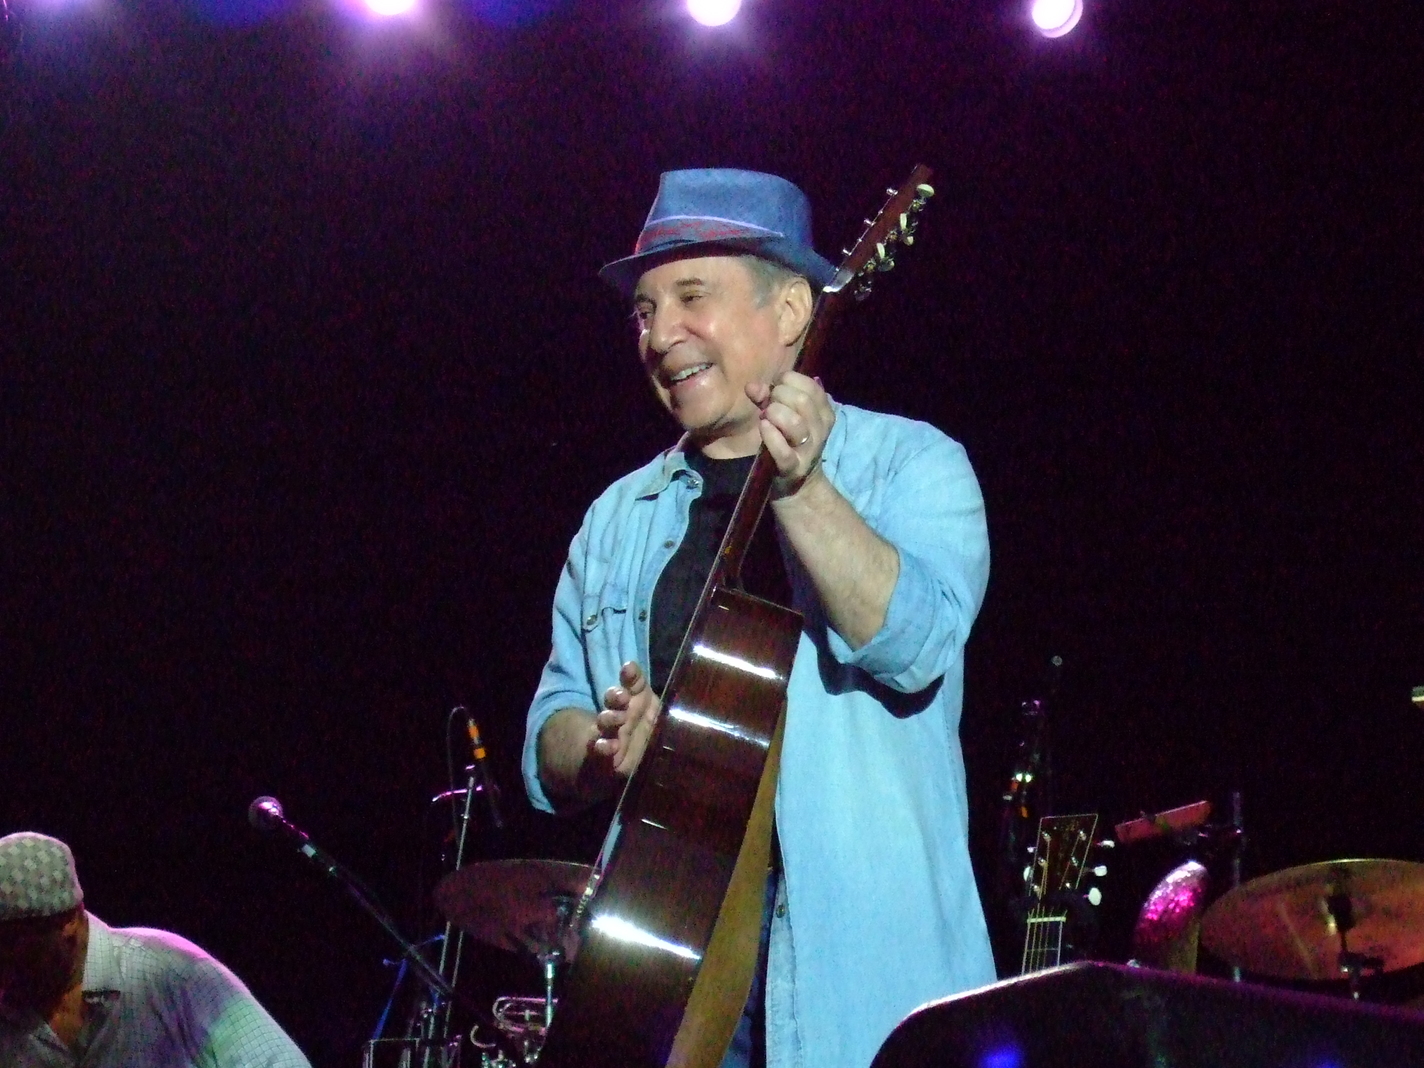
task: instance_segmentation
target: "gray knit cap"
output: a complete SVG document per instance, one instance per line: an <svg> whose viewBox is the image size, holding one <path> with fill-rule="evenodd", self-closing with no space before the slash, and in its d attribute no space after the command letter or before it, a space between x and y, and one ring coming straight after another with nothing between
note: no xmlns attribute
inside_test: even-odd
<svg viewBox="0 0 1424 1068"><path fill-rule="evenodd" d="M82 903L83 897L71 851L66 844L52 837L32 832L21 832L0 837L0 922L52 916L71 911Z"/></svg>

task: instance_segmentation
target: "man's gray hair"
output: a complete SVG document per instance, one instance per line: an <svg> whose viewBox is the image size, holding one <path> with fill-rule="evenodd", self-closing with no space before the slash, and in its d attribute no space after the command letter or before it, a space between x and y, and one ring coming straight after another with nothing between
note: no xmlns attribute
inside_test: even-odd
<svg viewBox="0 0 1424 1068"><path fill-rule="evenodd" d="M797 279L807 280L806 276L778 262L750 254L745 254L738 257L746 266L752 277L754 285L754 294L758 305L764 305L785 285ZM817 288L812 285L813 297Z"/></svg>

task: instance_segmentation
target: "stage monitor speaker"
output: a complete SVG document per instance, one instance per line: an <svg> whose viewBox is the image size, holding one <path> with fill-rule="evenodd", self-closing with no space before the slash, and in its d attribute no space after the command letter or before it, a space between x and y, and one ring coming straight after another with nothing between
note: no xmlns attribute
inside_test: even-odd
<svg viewBox="0 0 1424 1068"><path fill-rule="evenodd" d="M1078 963L999 983L922 1006L903 1020L885 1041L871 1068L1407 1068L1424 1068L1424 1013L1260 986L1110 964Z"/></svg>

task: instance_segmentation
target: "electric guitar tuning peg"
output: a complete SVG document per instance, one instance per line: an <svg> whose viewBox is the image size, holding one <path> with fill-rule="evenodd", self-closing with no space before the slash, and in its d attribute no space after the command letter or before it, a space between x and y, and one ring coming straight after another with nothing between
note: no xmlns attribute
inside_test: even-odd
<svg viewBox="0 0 1424 1068"><path fill-rule="evenodd" d="M1090 905L1095 907L1100 905L1103 899L1103 895L1099 887L1094 886L1089 889L1085 896Z"/></svg>

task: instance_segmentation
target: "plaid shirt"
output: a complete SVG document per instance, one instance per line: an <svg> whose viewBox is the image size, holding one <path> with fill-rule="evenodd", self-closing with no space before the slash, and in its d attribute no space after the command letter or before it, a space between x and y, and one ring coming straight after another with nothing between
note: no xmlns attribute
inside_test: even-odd
<svg viewBox="0 0 1424 1068"><path fill-rule="evenodd" d="M311 1068L306 1058L233 973L192 943L168 932L140 928L113 929L91 914L83 987L87 1018L74 1049L65 1046L46 1023L31 1013L27 1018L0 1003L0 1064L8 1068L130 1068Z"/></svg>

